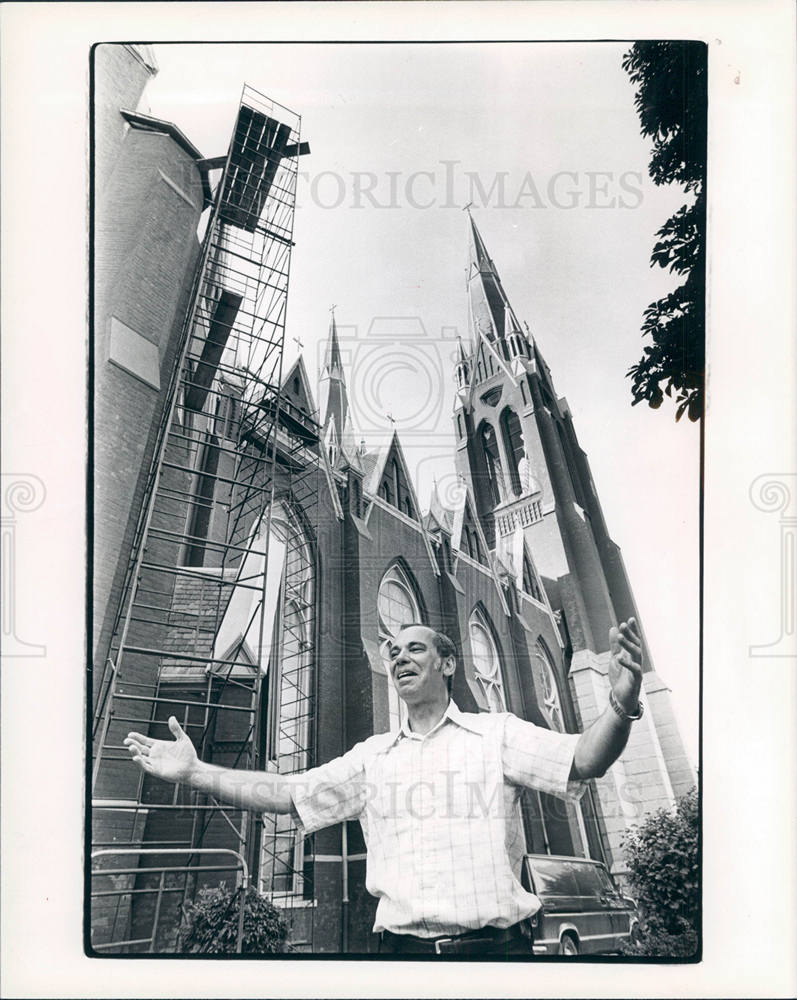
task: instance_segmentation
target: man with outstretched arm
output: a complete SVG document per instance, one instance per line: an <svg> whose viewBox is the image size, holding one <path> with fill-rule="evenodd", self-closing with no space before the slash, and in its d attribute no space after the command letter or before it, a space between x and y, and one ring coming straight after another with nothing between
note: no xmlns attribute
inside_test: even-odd
<svg viewBox="0 0 797 1000"><path fill-rule="evenodd" d="M194 747L173 716L168 722L175 741L162 741L131 732L125 741L134 761L150 775L189 786L246 810L290 814L306 834L338 822L360 819L367 847L366 888L379 899L374 927L383 954L475 954L497 957L532 953L523 926L541 905L535 896L523 889L518 878L525 846L518 806L519 793L526 787L568 799L580 797L585 779L603 775L624 749L632 721L641 717L641 639L634 618L610 630L609 706L584 734L557 733L526 722L509 713L461 713L450 697L450 682L456 668L455 647L448 637L423 625L407 625L397 635L389 647L391 676L407 713L400 732L376 734L338 758L297 776L221 768L198 760Z"/></svg>

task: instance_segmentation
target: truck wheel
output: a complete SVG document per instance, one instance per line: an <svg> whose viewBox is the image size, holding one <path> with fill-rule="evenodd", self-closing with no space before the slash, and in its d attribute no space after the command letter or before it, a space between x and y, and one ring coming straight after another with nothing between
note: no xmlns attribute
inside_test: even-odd
<svg viewBox="0 0 797 1000"><path fill-rule="evenodd" d="M567 934L561 937L559 954L573 956L579 954L579 948L577 940L571 934Z"/></svg>

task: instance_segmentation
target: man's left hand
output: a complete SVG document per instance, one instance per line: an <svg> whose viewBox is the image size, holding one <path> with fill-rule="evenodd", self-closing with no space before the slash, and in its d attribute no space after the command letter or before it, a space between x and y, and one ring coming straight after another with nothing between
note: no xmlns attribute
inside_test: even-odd
<svg viewBox="0 0 797 1000"><path fill-rule="evenodd" d="M611 654L608 671L610 684L615 697L621 708L629 715L637 715L642 678L642 650L641 639L636 620L632 617L626 622L620 623L619 627L612 627L609 634Z"/></svg>

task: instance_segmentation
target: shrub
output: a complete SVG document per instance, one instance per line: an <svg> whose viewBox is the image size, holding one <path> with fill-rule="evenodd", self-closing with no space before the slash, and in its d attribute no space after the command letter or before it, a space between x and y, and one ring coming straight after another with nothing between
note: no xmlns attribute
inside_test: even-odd
<svg viewBox="0 0 797 1000"><path fill-rule="evenodd" d="M656 931L646 927L640 934L637 940L624 945L621 950L622 954L640 957L694 958L698 950L698 936L694 929L686 926L682 933L671 935L664 931Z"/></svg>
<svg viewBox="0 0 797 1000"><path fill-rule="evenodd" d="M185 907L186 928L183 934L183 950L192 953L235 953L239 921L241 889L231 891L223 885L200 890L197 899ZM278 910L252 887L246 893L242 947L243 954L273 954L290 950L287 943L288 925Z"/></svg>
<svg viewBox="0 0 797 1000"><path fill-rule="evenodd" d="M699 818L697 791L693 789L679 801L674 810L659 809L628 832L624 846L629 880L643 917L642 932L639 941L626 949L629 954L665 957L693 958L698 952L700 924Z"/></svg>

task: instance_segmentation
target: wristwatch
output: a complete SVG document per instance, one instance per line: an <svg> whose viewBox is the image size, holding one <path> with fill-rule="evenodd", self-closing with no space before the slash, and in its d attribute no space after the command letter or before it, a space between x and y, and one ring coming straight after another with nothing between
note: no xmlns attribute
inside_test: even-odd
<svg viewBox="0 0 797 1000"><path fill-rule="evenodd" d="M642 718L644 711L644 707L641 701L638 702L638 710L637 714L632 715L625 712L618 702L614 694L613 690L610 689L609 696L609 704L616 715L624 721L636 721Z"/></svg>

